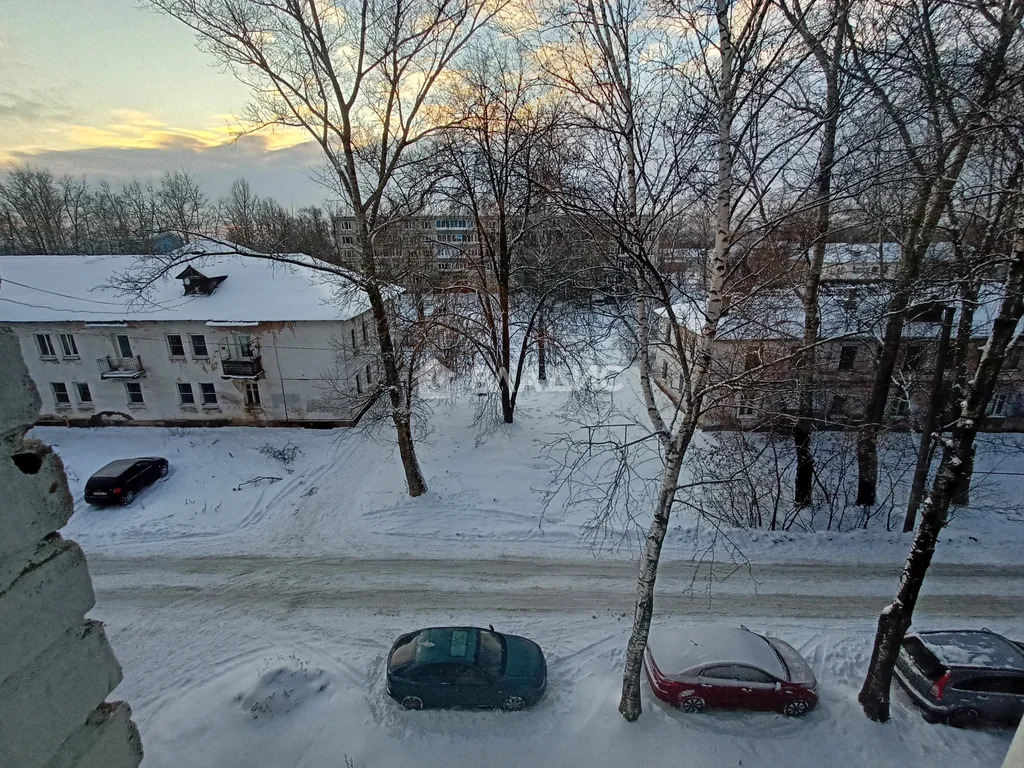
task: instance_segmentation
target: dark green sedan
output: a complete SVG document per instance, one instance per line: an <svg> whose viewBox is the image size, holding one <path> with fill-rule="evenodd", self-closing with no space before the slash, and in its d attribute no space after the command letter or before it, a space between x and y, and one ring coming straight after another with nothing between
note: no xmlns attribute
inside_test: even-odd
<svg viewBox="0 0 1024 768"><path fill-rule="evenodd" d="M516 711L535 704L542 698L546 688L546 663L540 647L528 639L484 629L461 627L444 627L424 629L398 637L389 654L387 662L387 693L407 709L421 709L425 707L500 707L509 711Z"/></svg>

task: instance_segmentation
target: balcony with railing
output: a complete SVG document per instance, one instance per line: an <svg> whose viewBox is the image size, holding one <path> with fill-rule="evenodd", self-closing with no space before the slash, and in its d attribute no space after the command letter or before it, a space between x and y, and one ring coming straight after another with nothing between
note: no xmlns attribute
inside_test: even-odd
<svg viewBox="0 0 1024 768"><path fill-rule="evenodd" d="M142 377L146 373L139 355L131 357L104 356L96 359L102 379L133 379Z"/></svg>
<svg viewBox="0 0 1024 768"><path fill-rule="evenodd" d="M258 345L254 342L241 343L224 340L219 344L220 350L221 372L222 378L257 379L264 377L264 371Z"/></svg>

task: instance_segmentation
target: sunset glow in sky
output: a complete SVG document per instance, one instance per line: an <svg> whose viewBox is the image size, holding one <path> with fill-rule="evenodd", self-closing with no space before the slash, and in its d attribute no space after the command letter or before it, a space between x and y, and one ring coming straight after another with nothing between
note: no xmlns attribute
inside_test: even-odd
<svg viewBox="0 0 1024 768"><path fill-rule="evenodd" d="M208 195L220 196L235 177L248 177L258 194L271 195L286 205L304 205L324 199L329 193L309 180L307 168L318 160L317 152L294 133L266 133L233 141L248 90L196 48L192 33L178 21L142 7L138 0L0 0L0 170L20 162L44 166L58 173L84 174L91 179L157 178L165 170L186 167L203 179Z"/></svg>

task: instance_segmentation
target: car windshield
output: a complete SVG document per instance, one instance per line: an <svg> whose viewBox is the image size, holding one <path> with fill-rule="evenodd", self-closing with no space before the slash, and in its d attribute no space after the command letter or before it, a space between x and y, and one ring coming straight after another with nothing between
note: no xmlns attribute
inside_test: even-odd
<svg viewBox="0 0 1024 768"><path fill-rule="evenodd" d="M505 664L505 650L503 638L495 633L481 630L479 634L477 657L476 665L489 674L496 677L503 673Z"/></svg>
<svg viewBox="0 0 1024 768"><path fill-rule="evenodd" d="M400 669L410 664L415 657L417 642L419 637L416 633L408 636L401 641L393 648L389 662L389 668L393 671Z"/></svg>

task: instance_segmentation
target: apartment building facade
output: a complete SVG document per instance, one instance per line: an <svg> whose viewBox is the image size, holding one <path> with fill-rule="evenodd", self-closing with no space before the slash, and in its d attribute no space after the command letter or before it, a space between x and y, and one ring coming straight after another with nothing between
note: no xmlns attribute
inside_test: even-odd
<svg viewBox="0 0 1024 768"><path fill-rule="evenodd" d="M711 350L711 388L699 424L707 429L759 429L788 424L798 405L798 367L803 331L803 307L793 291L766 291L757 295L732 299ZM820 428L843 428L861 421L874 378L887 294L887 284L835 283L824 286L821 296L821 341L816 347L814 417ZM929 405L935 375L944 308L952 307L952 328L955 336L958 306L939 301L921 300L905 327L903 343L887 406L887 418L894 428L908 428L920 422ZM682 382L675 339L682 337L688 358L695 348L703 319L693 305L674 307L675 323L662 311L656 350L655 374L670 392L679 392ZM1020 347L1011 348L983 428L990 431L1024 431L1024 383ZM984 290L973 320L967 366L975 366L991 326L991 319L999 303L995 290ZM953 344L951 340L943 376L944 387L943 418L949 418L953 404L948 396L953 374Z"/></svg>
<svg viewBox="0 0 1024 768"><path fill-rule="evenodd" d="M354 424L374 395L377 379L372 317L366 297L338 279L298 266L267 262L247 256L212 253L158 279L144 297L126 294L115 286L122 277L151 257L119 256L0 256L0 325L9 326L18 337L24 361L43 399L39 423L78 425L119 424L156 425L299 425L328 427ZM293 254L296 261L311 258Z"/></svg>

